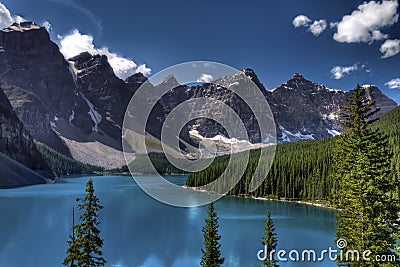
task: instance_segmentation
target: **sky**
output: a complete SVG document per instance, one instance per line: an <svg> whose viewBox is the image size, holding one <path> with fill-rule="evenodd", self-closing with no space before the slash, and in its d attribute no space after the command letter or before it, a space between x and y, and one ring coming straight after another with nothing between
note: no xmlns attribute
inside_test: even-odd
<svg viewBox="0 0 400 267"><path fill-rule="evenodd" d="M309 0L250 0L246 1L222 0L183 1L179 0L162 1L150 0L143 1L64 0L0 0L0 27L5 27L14 21L29 20L46 27L53 41L59 45L63 54L67 58L84 51L106 55L117 76L124 78L136 72L145 73L148 77L170 66L180 63L199 60L213 61L229 65L237 69L253 68L260 80L268 89L272 89L287 81L296 72L301 73L306 79L323 84L330 88L346 90L352 89L358 84L375 84L386 94L400 103L400 29L399 14L400 10L398 0L378 1L361 1L341 0L331 1ZM205 73L199 80L210 80L209 74Z"/></svg>

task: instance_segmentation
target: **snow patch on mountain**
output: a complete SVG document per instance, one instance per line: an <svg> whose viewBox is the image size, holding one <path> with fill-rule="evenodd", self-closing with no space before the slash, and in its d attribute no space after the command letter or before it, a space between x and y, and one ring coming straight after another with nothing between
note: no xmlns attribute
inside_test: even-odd
<svg viewBox="0 0 400 267"><path fill-rule="evenodd" d="M337 131L333 129L328 129L327 127L326 131L327 130L329 134L333 136L337 136L340 135L340 132Z"/></svg>
<svg viewBox="0 0 400 267"><path fill-rule="evenodd" d="M341 92L345 92L342 90L338 89L326 88L326 90L337 93Z"/></svg>
<svg viewBox="0 0 400 267"><path fill-rule="evenodd" d="M313 140L315 139L313 135L314 134L303 134L299 132L301 131L297 131L297 133L293 133L285 129L282 125L278 124L280 131L281 129L282 134L281 139L280 137L281 142L289 142L295 140Z"/></svg>
<svg viewBox="0 0 400 267"><path fill-rule="evenodd" d="M102 119L102 116L96 111L94 106L85 96L82 92L80 92L81 96L86 102L89 108L89 112L88 113L90 116L95 125L92 129L94 131L98 132L98 126L100 123Z"/></svg>
<svg viewBox="0 0 400 267"><path fill-rule="evenodd" d="M77 78L78 70L75 68L74 64L75 63L71 61L67 61L69 65L69 71L71 75L72 76L75 83L75 86L77 82Z"/></svg>
<svg viewBox="0 0 400 267"><path fill-rule="evenodd" d="M73 121L75 117L75 113L73 109L72 112L70 116L69 117L69 124L73 125L72 124L72 120Z"/></svg>

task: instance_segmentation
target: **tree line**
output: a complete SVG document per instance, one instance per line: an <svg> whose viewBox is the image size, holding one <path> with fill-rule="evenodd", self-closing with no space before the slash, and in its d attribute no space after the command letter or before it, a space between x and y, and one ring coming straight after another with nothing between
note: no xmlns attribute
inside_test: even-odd
<svg viewBox="0 0 400 267"><path fill-rule="evenodd" d="M82 163L69 157L64 155L57 151L51 148L46 145L35 140L34 143L39 152L42 156L52 172L57 176L61 176L77 174L92 174L104 171L104 168L90 165Z"/></svg>
<svg viewBox="0 0 400 267"><path fill-rule="evenodd" d="M345 128L345 132L337 138L318 141L325 145L334 140L334 145L328 145L324 150L320 147L313 147L312 154L319 150L323 156L314 161L310 158L310 154L302 153L307 156L308 161L301 161L301 176L307 177L307 171L313 172L313 166L320 171L325 170L321 165L321 159L328 160L326 153L330 156L329 178L331 187L319 183L308 188L319 188L320 192L326 192L326 197L337 209L336 241L345 241L345 245L340 247L342 256L336 260L339 266L367 267L371 266L398 266L400 262L397 242L399 238L400 232L398 225L400 214L398 165L398 158L394 157L397 148L392 148L388 145L398 139L398 130L392 125L400 122L400 115L396 120L392 118L400 114L398 109L388 115L381 120L382 128L370 118L378 111L372 109L374 102L367 99L364 88L357 86L348 100L348 106L343 107L344 111L342 123ZM101 249L103 242L99 235L98 221L98 211L102 209L94 192L91 178L87 185L85 196L78 207L84 212L80 215L81 223L73 226L66 258L63 265L81 267L104 266L105 262ZM201 267L220 267L226 260L222 257L220 240L218 218L212 201L208 208L208 213L203 230L204 246L200 263ZM261 239L261 244L265 246L266 258L262 260L262 265L270 267L278 266L272 252L276 249L277 239L271 215L268 211L264 227L265 233ZM226 157L221 157L215 163L213 168L214 174L220 173L226 166ZM246 172L241 187L234 188L232 194L241 189L246 193L246 184L250 181ZM379 255L395 257L396 261L382 263L377 259ZM288 191L278 189L276 193L292 194ZM256 164L255 156L256 150L252 156L252 163ZM367 256L371 256L367 261L364 257L367 251ZM361 259L354 252L364 255ZM318 176L321 181L328 178ZM286 171L282 168L275 171L278 175L278 170ZM293 148L287 151L295 153ZM247 166L247 172L253 170ZM298 172L289 172L291 176ZM277 189L282 185L275 184ZM383 133L382 129L390 129ZM303 145L308 142L298 142ZM304 187L299 189L306 191Z"/></svg>
<svg viewBox="0 0 400 267"><path fill-rule="evenodd" d="M246 171L239 183L228 193L238 195L248 195L307 200L318 200L328 202L337 207L336 241L346 244L340 248L345 256L341 256L337 261L339 266L367 267L372 266L398 266L400 262L398 241L400 237L399 221L400 215L399 190L400 186L399 173L399 155L400 111L399 107L390 112L377 121L371 118L377 113L379 109L373 109L375 102L368 99L363 88L358 85L347 100L348 105L343 108L341 124L345 127L345 132L338 137L314 141L306 141L289 144L278 145L275 162L261 187L252 193L248 191L248 185L255 166L257 162L258 151L253 151ZM222 173L227 164L227 156L218 160L206 170L189 175L187 185L194 186L199 186L212 181ZM379 256L392 256L397 261L391 262L379 262ZM367 260L358 254L372 256Z"/></svg>
<svg viewBox="0 0 400 267"><path fill-rule="evenodd" d="M333 204L335 200L335 193L338 188L338 185L333 176L334 165L333 156L339 137L332 137L315 140L308 140L278 144L276 148L275 158L272 164L269 172L261 186L255 192L249 192L248 188L254 171L258 163L260 153L260 149L250 151L249 160L246 170L237 185L228 192L228 195L239 195L291 200L298 200L314 202L321 202ZM387 136L387 142L388 152L391 156L390 176L395 177L399 177L400 171L400 108L399 106L368 126L372 130L379 130ZM198 172L189 173L186 181L186 185L192 187L198 187L210 183L220 176L225 170L230 158L229 154L218 158L207 168ZM235 175L234 169L237 169L246 162L244 156L243 159L235 160L231 162L233 172L227 175ZM241 156L235 155L235 159Z"/></svg>

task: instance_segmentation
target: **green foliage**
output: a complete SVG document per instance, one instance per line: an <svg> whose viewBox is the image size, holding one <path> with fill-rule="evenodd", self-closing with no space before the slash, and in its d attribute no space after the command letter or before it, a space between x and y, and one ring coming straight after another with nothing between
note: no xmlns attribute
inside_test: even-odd
<svg viewBox="0 0 400 267"><path fill-rule="evenodd" d="M156 152L152 152L148 154L148 155L153 166L158 173L163 175L176 174L185 174L185 172L179 169L172 165L163 153ZM147 174L153 174L153 169L148 167L146 158L147 156L138 154L133 161L129 164L130 168L134 173Z"/></svg>
<svg viewBox="0 0 400 267"><path fill-rule="evenodd" d="M219 227L217 214L214 210L214 205L212 201L208 208L208 217L205 221L205 225L202 230L204 239L204 244L205 250L201 249L202 255L201 261L200 263L202 267L218 267L224 263L224 258L221 258L221 254L219 241L221 237L218 233L218 227Z"/></svg>
<svg viewBox="0 0 400 267"><path fill-rule="evenodd" d="M64 155L53 149L44 144L34 140L35 145L42 156L53 173L57 176L62 176L76 174L93 174L97 172L101 172L104 171L104 168L95 166L87 165L73 159Z"/></svg>
<svg viewBox="0 0 400 267"><path fill-rule="evenodd" d="M334 150L338 137L313 140L309 140L287 143L277 144L275 158L269 173L261 186L254 192L248 192L248 186L252 177L253 172L258 163L259 150L254 150L250 151L249 162L246 170L240 181L229 193L232 195L241 195L303 201L330 203L335 202L335 193L337 186L336 182L332 175ZM381 117L369 126L374 130L378 129L388 135L388 145L386 146L392 156L392 175L400 176L400 106ZM230 156L222 156L216 158L213 163L207 168L199 172L189 173L186 185L192 187L198 187L209 183L219 177L224 171L229 161ZM239 166L245 161L236 160L231 163L236 170L236 165ZM235 175L234 172L229 175Z"/></svg>
<svg viewBox="0 0 400 267"><path fill-rule="evenodd" d="M75 216L74 207L72 210L72 233L69 237L69 240L67 241L68 245L68 248L66 253L67 255L65 259L64 260L64 265L66 266L69 264L70 267L76 266L76 259L78 258L79 252L78 247L76 243L76 239L75 234L76 230L75 221Z"/></svg>
<svg viewBox="0 0 400 267"><path fill-rule="evenodd" d="M68 242L69 246L67 250L67 255L64 261L64 266L87 267L92 267L103 266L106 262L102 255L101 249L103 245L103 241L100 237L100 231L97 227L100 223L98 216L99 211L103 208L99 203L98 197L94 195L93 180L89 179L86 186L86 193L83 199L77 199L80 203L78 206L79 210L83 211L79 217L81 222L73 227L73 234Z"/></svg>
<svg viewBox="0 0 400 267"><path fill-rule="evenodd" d="M330 178L333 146L336 139L329 138L312 141L303 141L279 144L276 148L276 154L269 173L261 186L254 192L249 192L248 188L254 171L258 163L260 150L254 150L250 151L249 160L246 170L238 184L228 193L232 195L247 195L251 196L293 200L324 201L328 201L333 182ZM224 171L229 161L229 156L217 157L209 167L202 171L194 173L189 173L186 185L193 187L204 185L212 181L221 175ZM235 156L239 160L232 160L233 170L237 169L245 163L245 159L239 156ZM235 172L229 175L235 175Z"/></svg>
<svg viewBox="0 0 400 267"><path fill-rule="evenodd" d="M383 134L377 129L369 127L372 122L369 118L378 111L370 111L374 103L365 96L365 90L358 85L348 100L348 106L343 107L343 124L347 130L338 139L334 155L334 176L337 186L335 197L335 202L339 208L336 233L337 239L345 238L348 245L343 249L345 253L350 250L355 250L361 252L368 250L372 252L371 261L354 261L350 259L344 259L339 263L348 266L376 266L375 256L381 254L388 255L392 254L395 247L395 240L393 234L399 231L396 225L400 210L397 196L399 181L396 176L392 176L391 163L392 156L389 150L387 136ZM386 266L395 266L388 263Z"/></svg>
<svg viewBox="0 0 400 267"><path fill-rule="evenodd" d="M266 247L266 251L265 251L267 258L262 262L264 266L270 267L274 267L279 266L275 263L277 262L274 257L274 253L272 253L272 251L276 251L277 243L277 239L276 237L274 224L271 218L271 214L268 210L267 213L267 218L266 218L264 227L265 233L261 240L261 244Z"/></svg>

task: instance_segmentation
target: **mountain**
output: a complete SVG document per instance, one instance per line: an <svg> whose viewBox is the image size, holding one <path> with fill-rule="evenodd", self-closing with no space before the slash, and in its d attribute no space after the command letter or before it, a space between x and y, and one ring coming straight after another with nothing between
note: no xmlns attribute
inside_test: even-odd
<svg viewBox="0 0 400 267"><path fill-rule="evenodd" d="M73 58L69 61L65 60L57 45L51 41L48 32L43 28L31 22L13 23L10 27L0 30L0 84L9 99L19 118L29 130L36 140L63 154L89 164L112 168L121 166L125 164L121 144L121 129L123 116L127 103L138 86L136 81L143 79L139 74L129 78L127 83L116 77L105 56L93 55L84 53Z"/></svg>
<svg viewBox="0 0 400 267"><path fill-rule="evenodd" d="M23 22L21 23L15 23L9 27L0 31L0 44L2 51L0 54L0 84L17 113L20 119L30 131L34 138L66 154L69 153L67 148L52 129L51 122L61 119L68 120L71 115L71 111L74 106L82 106L82 99L78 96L74 94L74 83L69 70L69 64L66 62L57 45L50 41L48 32L43 28L31 22Z"/></svg>
<svg viewBox="0 0 400 267"><path fill-rule="evenodd" d="M281 141L293 141L301 139L314 139L337 135L343 130L339 123L341 110L340 107L346 105L346 100L350 93L341 90L325 88L325 86L306 80L300 73L295 73L286 83L270 91L270 93L267 97L276 120L278 131L278 139ZM397 103L387 97L375 86L369 85L365 85L364 87L369 98L376 101L375 107L379 107L380 111L375 116L379 117L397 106Z"/></svg>
<svg viewBox="0 0 400 267"><path fill-rule="evenodd" d="M54 177L45 161L37 150L34 144L33 139L29 132L19 120L10 103L5 94L4 94L0 88L0 166L1 170L0 181L0 188L41 183L45 183L46 180L53 179Z"/></svg>
<svg viewBox="0 0 400 267"><path fill-rule="evenodd" d="M111 66L108 62L107 57L103 55L92 55L87 52L69 59L77 73L76 78L77 89L79 93L88 103L92 108L92 112L91 116L93 124L90 130L99 131L100 129L106 134L116 140L120 139L121 133L121 127L126 108L133 94L128 88L127 83L116 77ZM133 83L133 77L127 79Z"/></svg>
<svg viewBox="0 0 400 267"><path fill-rule="evenodd" d="M323 85L309 81L297 72L285 83L274 89L267 91L252 69L244 69L239 73L221 78L213 82L195 86L177 85L174 77L168 77L161 85L166 84L171 87L175 87L162 98L150 114L151 126L148 132L159 138L163 122L171 110L186 100L203 97L221 101L233 109L239 116L243 122L248 133L250 142L253 144L262 143L261 136L254 113L242 99L236 95L232 89L240 87L246 90L255 84L267 100L274 117L276 125L278 142L287 142L308 139L317 139L340 134L343 130L339 123L341 110L341 106L345 105L350 92L327 88ZM215 107L211 107L206 106L196 106L191 112L198 112L198 110L211 110L215 120L201 118L189 122L182 132L185 142L191 144L206 139L227 144L232 142L234 136L229 137L225 129L215 121L222 120L226 115ZM368 98L376 101L375 107L381 110L374 116L378 117L398 106L395 102L384 95L376 86L364 85ZM257 112L265 114L265 105L256 105ZM254 148L250 143L242 149ZM188 128L189 134L185 134Z"/></svg>
<svg viewBox="0 0 400 267"><path fill-rule="evenodd" d="M117 78L105 55L95 55L85 52L68 59L64 57L45 29L32 22L15 23L0 31L0 85L20 120L30 132L34 139L67 156L84 163L107 168L116 168L125 164L125 159L122 152L121 133L124 116L128 103L140 86L146 85L150 93L165 87L173 88L158 101L151 113L147 125L146 140L150 140L152 144L151 151L161 151L160 138L163 124L168 115L177 105L191 99L202 97L222 101L231 107L243 121L251 142L232 139L236 136L229 136L224 128L213 120L201 118L193 120L184 125L179 135L180 139L179 147L188 154L199 155L198 147L200 142L207 139L217 144L223 153L230 151L230 144L234 143L241 150L257 147L263 141L253 111L231 89L238 85L246 89L254 83L268 101L276 123L278 142L285 142L303 139L316 139L339 134L342 130L339 123L340 106L344 105L348 93L340 90L330 89L306 79L300 74L296 73L287 82L272 90L267 90L252 69L245 69L233 75L220 78L212 83L199 84L194 86L182 85L172 76L167 76L161 84L151 85L143 74L137 73L124 80ZM375 86L365 86L369 96L377 101L376 106L381 108L378 117L398 105L388 98ZM209 111L217 120L226 117L217 107L206 105L198 105L191 112ZM265 106L256 105L257 112L265 113ZM155 100L151 96L144 101L150 102Z"/></svg>

